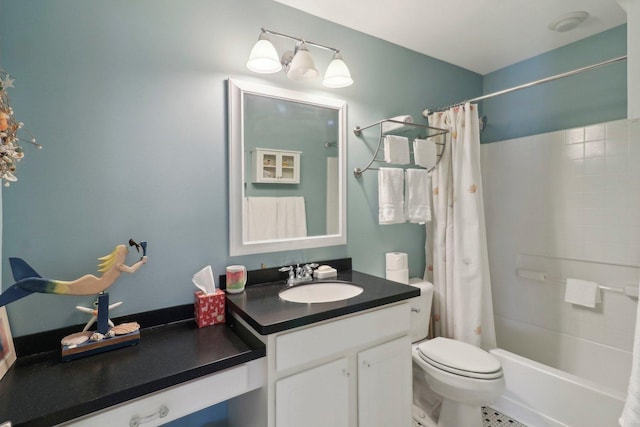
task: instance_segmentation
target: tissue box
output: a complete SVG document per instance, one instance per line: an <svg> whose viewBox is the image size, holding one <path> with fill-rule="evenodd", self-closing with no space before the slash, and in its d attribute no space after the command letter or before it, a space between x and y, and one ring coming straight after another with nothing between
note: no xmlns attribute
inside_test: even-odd
<svg viewBox="0 0 640 427"><path fill-rule="evenodd" d="M195 292L194 314L194 318L199 328L225 322L225 294L221 289L216 289L214 293L207 295L200 291Z"/></svg>

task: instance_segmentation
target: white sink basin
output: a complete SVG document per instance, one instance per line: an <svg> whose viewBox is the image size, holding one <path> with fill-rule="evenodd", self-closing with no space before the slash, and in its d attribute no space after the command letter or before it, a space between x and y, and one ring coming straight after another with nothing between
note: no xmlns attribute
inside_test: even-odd
<svg viewBox="0 0 640 427"><path fill-rule="evenodd" d="M322 282L320 283L314 283L299 285L283 290L279 294L280 298L286 301L300 303L321 303L339 301L355 297L363 292L363 288L352 284L341 282Z"/></svg>

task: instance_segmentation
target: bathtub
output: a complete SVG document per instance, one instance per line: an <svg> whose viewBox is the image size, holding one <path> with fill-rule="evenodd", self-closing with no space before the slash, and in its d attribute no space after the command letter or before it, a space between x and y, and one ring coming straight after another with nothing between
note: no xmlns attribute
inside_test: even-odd
<svg viewBox="0 0 640 427"><path fill-rule="evenodd" d="M492 407L531 427L563 426L580 427L618 427L617 421L623 408L632 362L632 352L558 332L495 315L495 323L499 349L490 350L503 366L506 382L505 394Z"/></svg>

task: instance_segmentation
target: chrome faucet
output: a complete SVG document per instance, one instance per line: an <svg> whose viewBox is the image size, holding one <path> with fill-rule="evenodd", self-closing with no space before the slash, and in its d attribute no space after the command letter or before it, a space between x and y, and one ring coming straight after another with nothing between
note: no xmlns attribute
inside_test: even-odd
<svg viewBox="0 0 640 427"><path fill-rule="evenodd" d="M289 286L301 283L309 282L313 280L313 269L318 267L318 264L314 263L310 263L303 266L296 264L295 268L294 266L286 266L279 269L280 272L288 272L288 277L285 283Z"/></svg>

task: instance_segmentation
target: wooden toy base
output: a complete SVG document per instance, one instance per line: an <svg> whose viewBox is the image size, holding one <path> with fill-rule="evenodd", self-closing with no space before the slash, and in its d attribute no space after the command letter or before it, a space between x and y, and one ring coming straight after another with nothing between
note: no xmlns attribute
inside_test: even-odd
<svg viewBox="0 0 640 427"><path fill-rule="evenodd" d="M61 346L61 351L62 361L68 361L96 354L113 350L124 347L138 344L140 340L140 331L138 330L125 335L120 335L110 338L106 338L100 341L88 341L81 344L68 346L64 345Z"/></svg>

